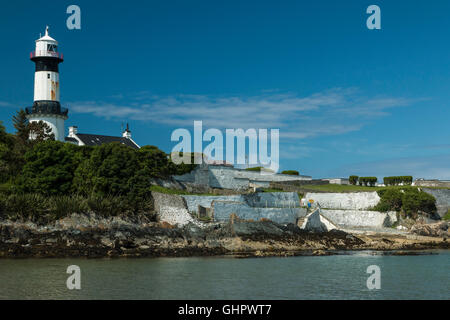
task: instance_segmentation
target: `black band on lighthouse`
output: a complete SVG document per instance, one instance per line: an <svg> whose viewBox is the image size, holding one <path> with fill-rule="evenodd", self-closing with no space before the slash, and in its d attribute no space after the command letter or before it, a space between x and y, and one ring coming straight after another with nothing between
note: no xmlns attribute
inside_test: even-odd
<svg viewBox="0 0 450 320"><path fill-rule="evenodd" d="M58 59L47 57L41 57L37 58L34 58L33 61L34 61L36 66L35 70L36 72L41 71L49 71L58 72L58 65L60 61Z"/></svg>
<svg viewBox="0 0 450 320"><path fill-rule="evenodd" d="M29 114L54 114L58 115L67 116L68 112L68 108L63 108L60 106L60 102L56 101L48 100L43 100L39 101L35 101L32 107L29 107L25 109L26 113Z"/></svg>

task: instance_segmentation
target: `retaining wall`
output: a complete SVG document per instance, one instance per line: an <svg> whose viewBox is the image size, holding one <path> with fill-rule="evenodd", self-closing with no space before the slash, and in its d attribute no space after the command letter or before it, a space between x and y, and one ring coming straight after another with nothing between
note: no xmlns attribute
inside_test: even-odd
<svg viewBox="0 0 450 320"><path fill-rule="evenodd" d="M266 207L281 208L300 207L300 200L296 192L270 192L272 193L266 192L268 193L259 193L247 194L243 196L244 201L251 207L259 207L263 208Z"/></svg>
<svg viewBox="0 0 450 320"><path fill-rule="evenodd" d="M376 192L357 192L355 193L306 193L305 196L306 200L313 199L316 204L318 203L322 208L331 209L340 209L359 210L363 210L368 209L375 206L379 202L380 198Z"/></svg>
<svg viewBox="0 0 450 320"><path fill-rule="evenodd" d="M282 224L293 223L297 222L297 218L306 216L306 208L269 208L251 207L242 202L220 201L213 201L212 206L214 213L214 220L219 221L228 221L232 213L236 214L239 218L247 220L253 220L257 221L264 218Z"/></svg>
<svg viewBox="0 0 450 320"><path fill-rule="evenodd" d="M151 193L154 200L154 208L157 213L161 212L161 207L167 207L182 208L187 209L186 202L182 196L178 195L174 195L161 193L152 191Z"/></svg>
<svg viewBox="0 0 450 320"><path fill-rule="evenodd" d="M392 212L384 213L376 211L352 210L337 210L321 209L319 212L333 223L340 226L351 227L375 227L373 228L389 227L393 225L397 220L396 212Z"/></svg>
<svg viewBox="0 0 450 320"><path fill-rule="evenodd" d="M206 208L210 208L213 201L241 202L246 204L251 207L259 207L263 208L267 207L272 208L286 208L299 207L300 201L297 193L293 192L280 192L266 193L263 192L257 193L238 195L220 196L208 196L186 195L182 195L186 202L187 207L190 212L197 213L198 207L200 205Z"/></svg>
<svg viewBox="0 0 450 320"><path fill-rule="evenodd" d="M188 195L184 195L182 196L185 200L187 205L188 211L193 213L197 213L199 204L200 206L207 208L211 208L211 205L213 201L242 201L242 197L241 195L219 196L206 196Z"/></svg>

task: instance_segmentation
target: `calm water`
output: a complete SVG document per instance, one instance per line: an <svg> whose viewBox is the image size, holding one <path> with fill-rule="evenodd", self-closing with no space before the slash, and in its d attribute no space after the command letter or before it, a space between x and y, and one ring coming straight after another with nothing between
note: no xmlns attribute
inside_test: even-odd
<svg viewBox="0 0 450 320"><path fill-rule="evenodd" d="M116 259L112 260L106 259L91 260L81 259L46 259L0 260L0 299L450 299L450 251L439 251L438 255L408 256L374 256L369 253L346 255L314 257L266 258L237 259L228 257L196 258ZM81 268L81 290L67 290L66 285L66 267L75 264ZM369 291L366 286L367 275L366 270L369 265L378 265L381 269L381 289Z"/></svg>

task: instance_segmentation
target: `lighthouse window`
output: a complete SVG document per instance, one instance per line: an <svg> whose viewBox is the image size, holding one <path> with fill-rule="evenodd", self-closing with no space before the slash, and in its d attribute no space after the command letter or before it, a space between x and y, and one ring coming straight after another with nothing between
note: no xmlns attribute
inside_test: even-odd
<svg viewBox="0 0 450 320"><path fill-rule="evenodd" d="M47 47L47 51L53 52L57 52L57 46L53 44L48 44Z"/></svg>
<svg viewBox="0 0 450 320"><path fill-rule="evenodd" d="M50 79L50 73L48 73L47 76L48 79Z"/></svg>

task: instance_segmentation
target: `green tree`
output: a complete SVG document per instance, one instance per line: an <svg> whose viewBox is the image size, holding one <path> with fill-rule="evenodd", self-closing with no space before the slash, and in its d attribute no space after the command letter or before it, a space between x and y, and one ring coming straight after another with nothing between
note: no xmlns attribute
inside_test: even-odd
<svg viewBox="0 0 450 320"><path fill-rule="evenodd" d="M72 144L49 140L35 144L25 155L25 164L23 167L22 173L19 177L17 183L18 191L37 193L48 195L69 194L73 191L72 186L75 171L80 163L83 159L82 148Z"/></svg>
<svg viewBox="0 0 450 320"><path fill-rule="evenodd" d="M358 181L358 179L359 177L355 175L351 175L349 178L349 183L353 185L356 185Z"/></svg>
<svg viewBox="0 0 450 320"><path fill-rule="evenodd" d="M77 191L85 195L94 195L103 196L112 195L116 196L121 195L126 195L131 190L132 178L139 172L141 168L139 164L138 151L119 143L109 143L94 148L90 154L89 159L84 160L76 170L74 180L74 186Z"/></svg>
<svg viewBox="0 0 450 320"><path fill-rule="evenodd" d="M10 134L7 133L5 128L3 125L2 121L0 121L0 183L6 182L12 178L14 170L14 166L15 164L13 155L14 141L14 137Z"/></svg>
<svg viewBox="0 0 450 320"><path fill-rule="evenodd" d="M168 158L168 155L155 146L148 145L141 147L138 151L139 162L142 170L144 170L145 174L149 177L162 178L166 178L176 171L176 168L174 168Z"/></svg>
<svg viewBox="0 0 450 320"><path fill-rule="evenodd" d="M23 146L27 145L29 137L30 131L29 125L26 117L26 113L22 108L15 113L17 114L13 116L13 125L16 130L15 136L16 134L17 143Z"/></svg>
<svg viewBox="0 0 450 320"><path fill-rule="evenodd" d="M55 140L55 136L52 132L51 128L48 124L41 120L39 121L34 121L29 123L28 126L29 133L31 140L29 141L33 144L48 140Z"/></svg>

